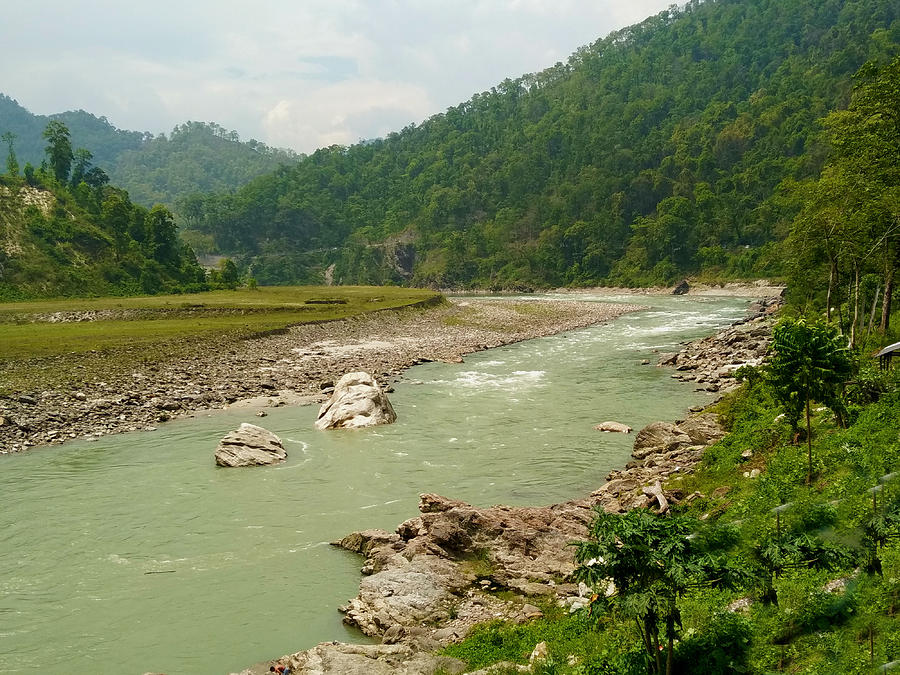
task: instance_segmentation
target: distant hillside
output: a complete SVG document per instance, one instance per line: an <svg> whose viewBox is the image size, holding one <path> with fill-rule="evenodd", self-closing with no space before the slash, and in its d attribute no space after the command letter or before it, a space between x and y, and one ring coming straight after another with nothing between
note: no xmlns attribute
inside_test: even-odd
<svg viewBox="0 0 900 675"><path fill-rule="evenodd" d="M293 281L317 275L334 263L334 279L346 282L393 282L455 286L667 283L685 274L743 277L781 272L777 246L800 206L780 185L818 175L826 156L819 119L848 102L854 73L870 58L884 63L900 51L900 5L894 0L691 0L578 50L565 63L502 83L439 115L368 144L321 149L296 164L257 179L238 193L191 199L181 211L194 239L211 251L242 256L260 282Z"/></svg>
<svg viewBox="0 0 900 675"><path fill-rule="evenodd" d="M148 209L131 203L126 192L108 185L87 186L71 191L48 175L39 172L28 179L0 175L0 302L44 297L149 294L208 288L204 271L197 263L192 250L178 241L173 215L163 205Z"/></svg>
<svg viewBox="0 0 900 675"><path fill-rule="evenodd" d="M292 151L275 149L253 140L242 142L236 132L228 131L213 123L188 122L175 128L171 134L154 136L148 132L125 131L116 128L104 117L97 117L82 110L65 112L48 116L32 114L10 97L0 94L0 134L11 132L15 135L15 149L21 164L29 162L38 167L44 157L45 142L41 135L49 120L61 120L71 131L73 148L87 148L93 155L93 163L104 169L114 183L126 189L137 203L149 206L160 202L173 207L179 197L195 192L222 191L234 189L247 183L251 179L299 159Z"/></svg>

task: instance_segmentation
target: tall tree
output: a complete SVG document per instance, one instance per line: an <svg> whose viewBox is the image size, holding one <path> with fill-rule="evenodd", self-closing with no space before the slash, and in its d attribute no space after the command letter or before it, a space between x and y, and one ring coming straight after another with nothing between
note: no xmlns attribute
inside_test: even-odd
<svg viewBox="0 0 900 675"><path fill-rule="evenodd" d="M853 95L849 109L830 114L826 121L833 151L829 166L841 176L845 187L841 201L848 218L861 218L867 226L870 250L878 255L884 278L884 290L881 324L882 331L888 329L896 266L900 257L900 56L886 65L880 66L870 60L857 73Z"/></svg>
<svg viewBox="0 0 900 675"><path fill-rule="evenodd" d="M65 182L68 178L74 156L71 143L69 130L64 123L57 120L51 120L47 125L43 133L43 137L48 142L45 151L50 166L56 179L61 182Z"/></svg>
<svg viewBox="0 0 900 675"><path fill-rule="evenodd" d="M90 151L84 148L77 148L73 154L74 164L72 168L71 181L72 186L75 187L84 180L91 166L91 162L93 155Z"/></svg>
<svg viewBox="0 0 900 675"><path fill-rule="evenodd" d="M19 167L14 147L14 141L16 137L14 133L7 131L0 138L7 143L8 148L7 161L6 163L8 175L15 177L18 176Z"/></svg>

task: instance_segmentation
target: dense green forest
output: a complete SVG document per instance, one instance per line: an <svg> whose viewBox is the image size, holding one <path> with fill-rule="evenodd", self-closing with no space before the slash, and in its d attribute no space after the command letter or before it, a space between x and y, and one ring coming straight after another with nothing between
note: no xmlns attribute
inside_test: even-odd
<svg viewBox="0 0 900 675"><path fill-rule="evenodd" d="M41 297L142 294L204 290L217 286L234 286L238 280L236 267L230 260L209 275L199 266L192 250L178 238L175 218L168 208L158 204L149 209L132 202L127 191L111 185L105 172L92 163L92 154L84 149L73 150L70 131L60 120L50 120L42 133L46 154L37 170L30 162L20 163L11 133L2 134L6 145L6 171L0 177L0 302Z"/></svg>
<svg viewBox="0 0 900 675"><path fill-rule="evenodd" d="M272 148L256 140L242 142L236 132L227 130L214 123L187 122L176 126L169 135L120 130L103 117L97 117L82 110L65 112L48 116L34 115L8 96L0 94L0 134L12 133L17 155L22 163L29 162L38 167L44 156L43 131L49 121L60 121L70 130L73 147L90 149L94 163L108 174L113 183L127 190L135 202L148 207L160 202L172 208L179 196L196 192L224 191L240 187L253 178L273 170L282 165L296 162L300 157L291 151Z"/></svg>
<svg viewBox="0 0 900 675"><path fill-rule="evenodd" d="M720 278L786 274L778 243L786 237L804 200L796 185L819 176L829 151L820 119L848 105L855 72L869 60L884 64L900 52L900 6L891 0L707 0L668 10L576 51L565 63L500 84L439 115L373 142L320 150L233 193L182 199L177 208L197 248L240 256L262 283L315 280L330 263L339 282L410 283L445 287L586 284L662 284L688 274Z"/></svg>

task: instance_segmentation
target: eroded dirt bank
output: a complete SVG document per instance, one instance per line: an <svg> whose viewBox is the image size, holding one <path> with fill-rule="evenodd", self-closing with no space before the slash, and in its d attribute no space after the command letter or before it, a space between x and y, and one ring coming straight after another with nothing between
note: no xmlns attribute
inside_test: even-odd
<svg viewBox="0 0 900 675"><path fill-rule="evenodd" d="M104 379L85 377L85 383L76 390L24 391L0 400L0 455L77 438L94 438L111 433L151 429L161 423L207 409L232 405L246 405L260 408L276 405L319 402L330 385L347 372L360 369L372 373L383 384L389 384L407 367L427 361L459 361L465 354L524 340L593 325L639 309L639 305L606 304L573 300L529 300L465 298L427 309L388 311L320 324L296 326L281 334L200 350L188 357L165 363L154 363ZM46 362L46 368L66 368L64 358Z"/></svg>

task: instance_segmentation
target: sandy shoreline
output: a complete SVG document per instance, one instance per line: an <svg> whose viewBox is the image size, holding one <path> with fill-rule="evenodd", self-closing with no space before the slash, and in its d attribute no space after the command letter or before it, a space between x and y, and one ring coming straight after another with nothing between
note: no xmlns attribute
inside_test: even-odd
<svg viewBox="0 0 900 675"><path fill-rule="evenodd" d="M220 352L195 354L191 358L144 366L106 381L95 381L73 392L61 390L22 392L0 401L0 454L14 453L34 447L58 444L73 439L94 439L112 433L154 429L158 424L207 410L239 405L254 408L323 401L323 392L345 372L365 369L386 385L396 380L405 368L428 361L459 362L465 354L601 323L642 308L638 305L559 300L490 299L470 297L453 299L445 305L427 309L388 311L320 324L296 326L283 333L230 345Z"/></svg>

